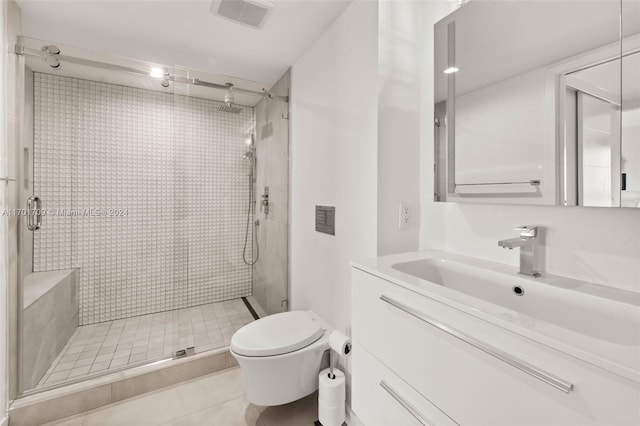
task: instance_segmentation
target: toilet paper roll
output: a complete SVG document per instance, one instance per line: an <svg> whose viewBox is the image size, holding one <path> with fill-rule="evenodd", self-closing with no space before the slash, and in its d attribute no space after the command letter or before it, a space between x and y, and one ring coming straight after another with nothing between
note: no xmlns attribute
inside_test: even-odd
<svg viewBox="0 0 640 426"><path fill-rule="evenodd" d="M329 341L329 345L335 352L341 356L348 356L351 351L351 341L349 337L338 331L334 331L330 334Z"/></svg>
<svg viewBox="0 0 640 426"><path fill-rule="evenodd" d="M335 376L334 380L329 377L330 369L327 368L321 371L319 377L319 393L318 400L327 406L332 407L340 406L340 404L344 404L346 394L345 387L346 382L344 373L338 369L334 369L333 373Z"/></svg>
<svg viewBox="0 0 640 426"><path fill-rule="evenodd" d="M344 402L340 406L334 407L328 406L321 402L318 402L318 419L322 426L342 426L345 420L345 406Z"/></svg>

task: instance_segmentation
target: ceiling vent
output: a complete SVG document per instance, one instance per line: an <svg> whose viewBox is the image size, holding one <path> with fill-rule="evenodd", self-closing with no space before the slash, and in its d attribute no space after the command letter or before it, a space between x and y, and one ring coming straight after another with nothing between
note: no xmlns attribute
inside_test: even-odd
<svg viewBox="0 0 640 426"><path fill-rule="evenodd" d="M274 7L274 4L265 0L214 0L211 8L211 12L224 18L243 25L258 29L262 27L268 15Z"/></svg>

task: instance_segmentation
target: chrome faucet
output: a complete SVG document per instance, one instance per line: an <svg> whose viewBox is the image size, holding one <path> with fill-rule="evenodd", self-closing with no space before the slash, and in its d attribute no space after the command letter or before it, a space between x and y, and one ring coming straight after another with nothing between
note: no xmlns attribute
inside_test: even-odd
<svg viewBox="0 0 640 426"><path fill-rule="evenodd" d="M516 228L516 230L521 232L519 238L515 238L497 241L500 247L511 249L516 248L520 248L520 274L531 276L536 278L542 275L534 269L538 263L538 250L537 227L524 225Z"/></svg>

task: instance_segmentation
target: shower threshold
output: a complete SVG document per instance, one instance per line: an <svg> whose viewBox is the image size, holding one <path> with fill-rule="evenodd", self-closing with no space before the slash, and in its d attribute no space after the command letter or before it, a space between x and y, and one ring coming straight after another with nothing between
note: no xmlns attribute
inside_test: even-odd
<svg viewBox="0 0 640 426"><path fill-rule="evenodd" d="M57 387L76 382L92 377L160 360L174 357L176 352L195 346L195 352L200 353L228 346L233 332L255 319L241 298L214 303L88 325L79 327L35 388L36 392L51 387Z"/></svg>

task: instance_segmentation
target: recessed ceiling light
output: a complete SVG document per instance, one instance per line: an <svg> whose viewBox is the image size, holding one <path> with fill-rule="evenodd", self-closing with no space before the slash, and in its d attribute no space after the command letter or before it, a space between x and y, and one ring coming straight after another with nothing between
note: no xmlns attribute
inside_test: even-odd
<svg viewBox="0 0 640 426"><path fill-rule="evenodd" d="M442 72L445 74L450 74L455 73L459 71L459 68L455 67L449 67Z"/></svg>
<svg viewBox="0 0 640 426"><path fill-rule="evenodd" d="M150 76L154 77L155 78L163 78L165 75L165 71L161 68L157 67L153 67L150 72Z"/></svg>

